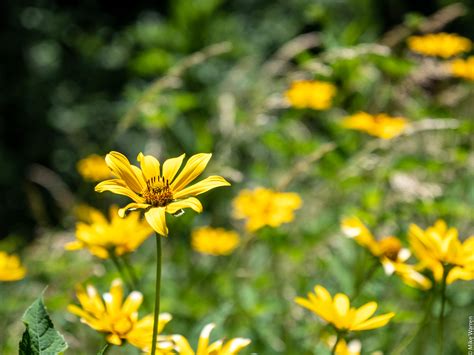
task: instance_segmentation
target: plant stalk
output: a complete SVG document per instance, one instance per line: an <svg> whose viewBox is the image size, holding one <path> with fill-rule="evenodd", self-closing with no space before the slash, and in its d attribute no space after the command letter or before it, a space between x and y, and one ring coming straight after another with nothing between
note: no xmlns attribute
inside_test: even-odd
<svg viewBox="0 0 474 355"><path fill-rule="evenodd" d="M156 351L157 334L159 318L160 306L160 298L161 278L162 256L161 240L161 236L157 234L156 237L156 252L157 256L156 267L155 296L154 319L152 341L151 355L155 355Z"/></svg>

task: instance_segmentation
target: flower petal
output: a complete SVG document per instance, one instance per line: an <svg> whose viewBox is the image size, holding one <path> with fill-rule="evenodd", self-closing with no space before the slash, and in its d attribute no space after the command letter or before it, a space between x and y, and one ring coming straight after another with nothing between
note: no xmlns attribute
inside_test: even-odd
<svg viewBox="0 0 474 355"><path fill-rule="evenodd" d="M122 307L122 312L125 314L129 315L137 311L142 303L143 299L143 295L139 292L138 291L134 291L129 294Z"/></svg>
<svg viewBox="0 0 474 355"><path fill-rule="evenodd" d="M197 350L196 355L206 355L207 353L206 349L207 350L209 343L209 339L211 331L214 329L215 325L214 323L210 323L205 326L201 332L200 335L198 342L198 346Z"/></svg>
<svg viewBox="0 0 474 355"><path fill-rule="evenodd" d="M185 154L182 154L181 156L174 158L168 159L164 162L163 167L163 171L162 176L170 183L171 183L182 164Z"/></svg>
<svg viewBox="0 0 474 355"><path fill-rule="evenodd" d="M384 314L370 319L366 321L356 325L350 328L352 329L349 329L355 331L368 330L378 328L383 326L386 325L395 314L395 313L391 312L390 313Z"/></svg>
<svg viewBox="0 0 474 355"><path fill-rule="evenodd" d="M341 317L345 317L350 307L350 303L349 299L345 294L339 293L334 296L334 306L337 312Z"/></svg>
<svg viewBox="0 0 474 355"><path fill-rule="evenodd" d="M100 183L95 187L95 191L100 193L105 191L109 191L116 194L123 195L129 197L137 203L142 203L146 200L140 196L129 188L124 185L121 179L112 179L110 180L106 180Z"/></svg>
<svg viewBox="0 0 474 355"><path fill-rule="evenodd" d="M177 350L179 354L184 355L195 355L195 354L186 338L180 335L172 335L171 338L176 345L176 350Z"/></svg>
<svg viewBox="0 0 474 355"><path fill-rule="evenodd" d="M141 169L142 171L146 181L147 181L155 177L155 178L161 176L160 171L160 164L158 160L154 157L150 155L144 155L140 152L137 157L137 159L140 163Z"/></svg>
<svg viewBox="0 0 474 355"><path fill-rule="evenodd" d="M173 214L182 209L186 208L190 208L197 212L197 213L201 213L203 208L201 203L197 198L193 197L189 197L189 198L182 200L170 203L170 204L166 206L166 212Z"/></svg>
<svg viewBox="0 0 474 355"><path fill-rule="evenodd" d="M357 325L358 324L365 321L371 317L375 312L377 308L377 303L375 302L369 302L357 309L355 315L354 321L353 323Z"/></svg>
<svg viewBox="0 0 474 355"><path fill-rule="evenodd" d="M207 165L213 154L200 153L192 156L187 162L183 169L176 178L171 184L171 189L175 192L179 191L185 187L192 181L201 174Z"/></svg>
<svg viewBox="0 0 474 355"><path fill-rule="evenodd" d="M241 338L233 338L226 343L221 351L222 351L222 354L229 354L229 355L233 354L237 354L241 350L246 347L251 343L251 339Z"/></svg>
<svg viewBox="0 0 474 355"><path fill-rule="evenodd" d="M152 208L148 210L145 214L145 217L147 221L154 230L159 234L163 236L167 236L168 234L168 229L166 223L165 208L163 207L155 207L157 208Z"/></svg>
<svg viewBox="0 0 474 355"><path fill-rule="evenodd" d="M179 191L174 194L174 197L178 199L190 196L196 196L217 187L224 186L230 186L230 183L226 181L223 177L219 176L209 176L203 180Z"/></svg>
<svg viewBox="0 0 474 355"><path fill-rule="evenodd" d="M122 208L118 210L118 215L122 218L124 218L127 211L129 210L142 209L146 209L150 207L151 207L151 205L144 203L129 203L129 204Z"/></svg>
<svg viewBox="0 0 474 355"><path fill-rule="evenodd" d="M136 192L141 192L146 186L145 182L142 176L138 176L132 168L130 162L123 154L113 151L107 154L105 159L107 164L115 176L116 176L123 180L130 188Z"/></svg>

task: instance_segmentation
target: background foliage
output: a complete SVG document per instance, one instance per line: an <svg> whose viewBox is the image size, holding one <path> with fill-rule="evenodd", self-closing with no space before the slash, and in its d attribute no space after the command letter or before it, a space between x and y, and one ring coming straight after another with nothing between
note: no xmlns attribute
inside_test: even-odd
<svg viewBox="0 0 474 355"><path fill-rule="evenodd" d="M403 30L415 34L426 24L473 38L471 3L464 1L465 16L444 22L425 19L452 1L376 1L362 0L316 1L214 0L155 2L135 2L123 8L112 2L89 1L65 3L47 0L32 2L5 1L0 5L2 66L0 80L4 88L1 99L0 185L4 202L0 205L0 249L20 253L30 273L24 281L0 284L0 353L15 353L23 328L20 315L48 284L45 299L56 327L62 330L74 354L91 354L99 348L103 338L65 312L77 282L95 282L104 292L116 274L111 264L102 264L84 252L64 252L64 244L74 238L73 206L84 202L107 209L108 204L124 200L94 193L92 184L82 181L76 170L76 161L91 153L104 154L114 148L132 157L142 150L163 158L182 153L213 152L212 169L233 182L232 188L213 191L203 200L205 211L201 216L191 212L170 221L171 238L166 239L162 309L174 315L167 332L186 333L194 342L204 323L217 322L219 335L251 337L251 352L300 354L323 353L325 346L318 341L322 324L291 301L320 282L333 291L353 292L355 266L365 273L360 248L340 235L340 217L357 213L379 234L393 234L405 239L409 223L414 222L426 227L442 217L467 237L474 229L473 85L456 79L436 77L428 62L407 52ZM244 230L231 216L231 200L242 188L258 186L280 188L301 193L305 207L297 213L296 221L277 230L266 230L229 258L198 255L189 248L189 231L193 226L208 225ZM362 336L365 351L395 351L417 330L426 293L406 287L395 277L388 279L380 270L356 302L378 299L383 310L399 314L389 326ZM459 123L456 129L421 130L386 143L340 127L340 118L360 110L403 115L413 121L454 118ZM339 88L333 108L323 112L285 108L280 97L294 78L325 78ZM449 353L459 353L466 348L466 315L473 309L472 284L457 283L450 294L446 329L450 336ZM131 258L139 273L145 298L151 305L154 257L151 238ZM434 336L427 326L399 353L427 351Z"/></svg>

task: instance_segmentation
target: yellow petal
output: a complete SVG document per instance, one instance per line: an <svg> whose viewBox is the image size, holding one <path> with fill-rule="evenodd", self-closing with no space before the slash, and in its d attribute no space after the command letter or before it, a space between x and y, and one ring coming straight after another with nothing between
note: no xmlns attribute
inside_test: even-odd
<svg viewBox="0 0 474 355"><path fill-rule="evenodd" d="M314 289L315 292L318 298L325 302L332 302L332 298L330 294L327 290L327 289L320 285L316 285Z"/></svg>
<svg viewBox="0 0 474 355"><path fill-rule="evenodd" d="M174 158L168 159L164 162L163 167L163 177L170 183L172 182L182 164L185 154L182 154L181 156Z"/></svg>
<svg viewBox="0 0 474 355"><path fill-rule="evenodd" d="M194 197L190 197L183 200L173 202L166 206L166 212L173 214L182 209L186 208L190 208L197 212L197 213L201 213L203 208L202 205L198 199Z"/></svg>
<svg viewBox="0 0 474 355"><path fill-rule="evenodd" d="M192 156L187 162L183 169L176 178L171 184L171 189L175 192L179 191L185 187L202 173L211 158L212 154L201 153Z"/></svg>
<svg viewBox="0 0 474 355"><path fill-rule="evenodd" d="M358 324L365 321L371 317L375 312L377 308L377 303L375 302L369 302L357 309L355 315L354 321L353 323L357 325Z"/></svg>
<svg viewBox="0 0 474 355"><path fill-rule="evenodd" d="M350 302L348 297L344 294L339 293L335 295L334 300L334 305L337 312L341 317L345 317L350 307Z"/></svg>
<svg viewBox="0 0 474 355"><path fill-rule="evenodd" d="M163 207L155 207L157 208L152 208L148 210L145 214L145 217L147 221L154 230L159 234L163 236L167 236L168 234L168 229L166 223L165 208Z"/></svg>
<svg viewBox="0 0 474 355"><path fill-rule="evenodd" d="M368 330L378 328L383 326L386 325L395 314L396 313L390 312L392 313L389 313L372 318L366 321L356 325L350 328L352 329L349 329L355 331Z"/></svg>
<svg viewBox="0 0 474 355"><path fill-rule="evenodd" d="M195 354L186 338L180 335L172 335L171 338L176 345L176 349L180 355L195 355Z"/></svg>
<svg viewBox="0 0 474 355"><path fill-rule="evenodd" d="M129 294L129 295L124 303L122 308L122 312L126 314L131 314L137 311L142 303L143 299L143 295L139 292L138 291L134 291Z"/></svg>
<svg viewBox="0 0 474 355"><path fill-rule="evenodd" d="M143 203L129 203L129 204L122 208L118 210L118 215L122 218L124 218L127 211L129 210L142 209L146 209L150 207L151 207L151 205Z"/></svg>
<svg viewBox="0 0 474 355"><path fill-rule="evenodd" d="M133 191L137 192L141 192L146 186L143 176L138 176L132 168L130 163L128 159L122 154L118 152L113 151L107 154L105 159L107 164L114 174L116 176L123 180Z"/></svg>
<svg viewBox="0 0 474 355"><path fill-rule="evenodd" d="M144 155L140 152L137 158L137 159L140 163L141 169L145 178L146 182L147 181L155 177L155 178L161 176L160 171L160 164L158 160L154 157L150 155Z"/></svg>
<svg viewBox="0 0 474 355"><path fill-rule="evenodd" d="M221 351L221 355L231 355L236 354L246 347L251 343L251 339L241 338L235 338L230 340L226 343Z"/></svg>
<svg viewBox="0 0 474 355"><path fill-rule="evenodd" d="M188 187L181 190L173 194L176 199L184 198L190 196L196 196L203 193L215 188L222 186L230 186L230 183L226 181L223 177L217 176L210 176L201 181Z"/></svg>
<svg viewBox="0 0 474 355"><path fill-rule="evenodd" d="M124 186L121 180L117 179L112 179L110 180L106 180L100 183L95 187L95 191L100 193L105 191L109 191L114 193L130 197L133 200L138 203L142 203L146 201L143 198L129 188Z"/></svg>
<svg viewBox="0 0 474 355"><path fill-rule="evenodd" d="M83 248L84 247L84 243L79 241L74 241L66 244L64 248L66 249L64 250L71 250L69 251L75 250L79 250Z"/></svg>
<svg viewBox="0 0 474 355"><path fill-rule="evenodd" d="M205 326L201 332L198 343L198 347L197 350L196 355L207 355L207 349L209 344L209 340L210 334L213 329L216 325L214 323L210 323Z"/></svg>
<svg viewBox="0 0 474 355"><path fill-rule="evenodd" d="M111 334L107 336L106 339L108 343L119 346L122 344L122 341L118 335L114 334Z"/></svg>

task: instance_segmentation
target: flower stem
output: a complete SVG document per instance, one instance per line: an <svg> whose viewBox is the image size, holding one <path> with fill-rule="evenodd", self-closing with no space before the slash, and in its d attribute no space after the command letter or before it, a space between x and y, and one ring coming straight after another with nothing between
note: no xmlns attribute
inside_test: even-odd
<svg viewBox="0 0 474 355"><path fill-rule="evenodd" d="M342 338L341 333L338 332L337 335L336 342L335 342L331 351L331 355L337 354L336 353L336 351L338 343L339 343Z"/></svg>
<svg viewBox="0 0 474 355"><path fill-rule="evenodd" d="M108 252L110 253L109 254L111 259L118 271L122 279L125 283L130 292L136 290L133 284L126 275L126 274L119 260L119 259L113 250Z"/></svg>
<svg viewBox="0 0 474 355"><path fill-rule="evenodd" d="M158 325L160 308L160 299L161 277L162 255L161 240L161 236L157 234L156 237L156 252L157 256L156 267L156 272L155 295L155 299L154 318L151 355L155 355L156 351L156 346Z"/></svg>
<svg viewBox="0 0 474 355"><path fill-rule="evenodd" d="M438 330L439 332L438 339L439 341L438 354L442 355L443 353L444 341L444 318L446 298L446 281L449 271L447 266L443 264L443 273L440 294L441 292L441 308L439 316L439 326Z"/></svg>
<svg viewBox="0 0 474 355"><path fill-rule="evenodd" d="M103 355L107 353L109 349L109 345L110 345L107 341L104 346L100 349L97 355Z"/></svg>

